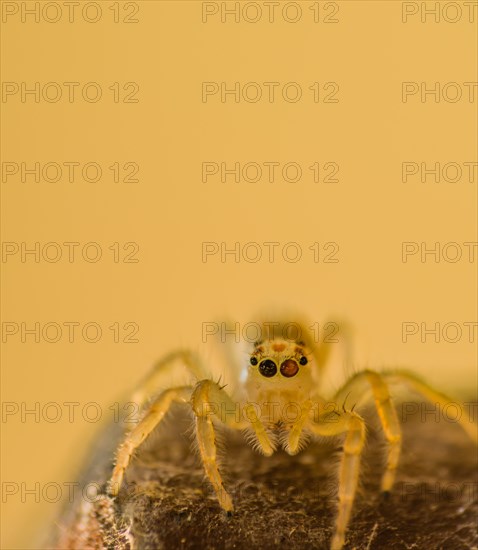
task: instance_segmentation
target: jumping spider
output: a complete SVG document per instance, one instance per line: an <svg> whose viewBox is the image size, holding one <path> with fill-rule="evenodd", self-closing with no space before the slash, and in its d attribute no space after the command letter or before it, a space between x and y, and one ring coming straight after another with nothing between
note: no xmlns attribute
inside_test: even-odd
<svg viewBox="0 0 478 550"><path fill-rule="evenodd" d="M117 451L115 467L108 484L108 494L112 499L118 495L127 468L133 454L165 416L173 402L188 403L194 412L196 440L204 468L217 496L220 506L230 515L233 510L233 501L224 486L218 466L215 435L216 423L220 423L232 429L244 431L250 435L254 446L266 456L272 455L279 446L291 455L298 453L311 438L345 435L338 482L338 511L336 515L334 531L330 545L331 550L339 550L343 547L359 478L361 453L364 447L366 428L364 420L354 408L346 408L345 404L350 391L369 389L387 442L387 460L381 483L381 489L385 494L392 490L401 448L401 429L396 411L389 392L389 385L400 384L434 403L444 406L453 401L409 372L363 370L352 375L328 401L318 393L330 350L330 344L324 343L316 346L312 339L301 337L300 341L265 333L266 337L255 343L249 354L247 372L236 381L243 396L239 398L218 382L213 381L197 356L193 352L181 350L172 353L160 361L139 385L131 399L144 406L154 396L138 424L127 433ZM172 367L179 359L195 380L194 384L166 387ZM463 408L460 423L472 439L477 440L477 429ZM289 411L292 403L298 412L293 419L283 411ZM266 403L275 403L275 408L258 406ZM332 412L325 404L337 404ZM158 387L164 388L158 395Z"/></svg>

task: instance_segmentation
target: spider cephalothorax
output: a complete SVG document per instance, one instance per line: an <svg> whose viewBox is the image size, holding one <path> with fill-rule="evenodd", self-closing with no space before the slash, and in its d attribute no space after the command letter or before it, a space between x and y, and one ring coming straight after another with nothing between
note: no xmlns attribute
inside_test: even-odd
<svg viewBox="0 0 478 550"><path fill-rule="evenodd" d="M308 400L313 385L311 355L304 342L279 338L273 338L256 342L250 357L245 387L248 398L248 402L256 407L259 417L265 428L275 429L280 427L283 432L301 412L301 404ZM286 442L283 446L285 450L290 451ZM276 442L271 441L271 445L276 447Z"/></svg>
<svg viewBox="0 0 478 550"><path fill-rule="evenodd" d="M171 353L156 365L152 372L139 386L133 394L133 400L145 406L142 419L133 429L125 434L124 440L117 453L116 462L108 487L109 496L114 498L118 493L132 455L164 417L173 402L189 404L194 414L196 440L205 471L214 489L221 507L229 514L233 509L233 502L223 483L218 464L215 433L217 423L221 423L228 428L249 433L248 442L265 455L271 456L280 444L290 455L299 452L310 437L318 439L343 435L343 451L338 480L338 509L330 548L340 550L345 543L345 533L350 519L361 467L360 463L366 432L364 420L356 410L346 408L346 398L352 390L357 390L362 398L357 409L372 396L387 443L387 456L381 484L382 491L388 492L392 489L401 448L401 427L389 391L390 386L399 384L423 396L437 405L444 406L452 403L451 399L433 389L411 373L403 371L376 372L371 370L358 371L327 399L320 392L320 383L329 353L330 344L326 343L316 347L313 342L267 334L262 340L255 343L248 357L246 376L240 376L236 383L240 390L237 394L229 393L229 388L212 379L200 360L193 353L183 350ZM173 385L167 380L178 359L196 379L197 383L186 385ZM460 423L473 439L477 440L477 427L471 422L466 410L461 408ZM323 403L336 405L331 415L330 408L322 408Z"/></svg>

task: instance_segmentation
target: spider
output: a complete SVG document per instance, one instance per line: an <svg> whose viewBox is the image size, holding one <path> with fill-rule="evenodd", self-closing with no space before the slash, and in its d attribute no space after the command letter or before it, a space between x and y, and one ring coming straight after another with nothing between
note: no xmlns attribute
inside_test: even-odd
<svg viewBox="0 0 478 550"><path fill-rule="evenodd" d="M398 384L441 406L454 402L409 372L401 370L378 372L369 369L354 373L331 398L325 399L319 392L331 349L331 343L316 344L307 336L296 339L271 333L269 324L264 324L264 337L253 344L248 354L248 364L237 381L237 391L232 392L218 381L212 380L197 354L186 350L178 350L161 359L138 386L132 396L134 402L144 405L149 401L138 424L125 434L124 439L117 451L115 465L107 487L108 496L114 499L118 494L133 453L162 420L174 402L189 404L193 412L197 445L204 468L222 509L229 515L233 513L233 502L223 483L219 469L215 437L218 424L244 432L257 450L270 457L280 446L290 455L298 453L312 439L343 435L343 450L338 473L338 506L330 549L339 550L343 547L359 479L361 454L363 450L366 436L366 426L364 420L357 411L346 406L347 396L353 391L359 391L362 398L371 395L387 444L385 469L381 481L381 491L387 495L392 489L401 449L401 429L396 410L390 396L389 385ZM177 361L181 362L195 380L193 384L167 387ZM478 431L462 407L461 424L472 439L477 440Z"/></svg>

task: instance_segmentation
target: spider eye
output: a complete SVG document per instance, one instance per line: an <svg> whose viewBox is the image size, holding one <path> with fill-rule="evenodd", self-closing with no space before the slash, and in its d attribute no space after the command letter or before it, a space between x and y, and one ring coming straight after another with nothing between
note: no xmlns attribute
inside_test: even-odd
<svg viewBox="0 0 478 550"><path fill-rule="evenodd" d="M296 361L292 359L288 359L281 364L280 370L282 375L288 378L294 376L298 373L299 369L298 365Z"/></svg>
<svg viewBox="0 0 478 550"><path fill-rule="evenodd" d="M256 357L255 358L254 356L250 358L250 364L254 366L257 365L258 361Z"/></svg>
<svg viewBox="0 0 478 550"><path fill-rule="evenodd" d="M301 366L302 365L306 365L308 362L308 361L307 357L303 356L304 357L301 357L299 362Z"/></svg>
<svg viewBox="0 0 478 550"><path fill-rule="evenodd" d="M277 372L277 367L273 360L268 359L263 361L262 361L259 366L259 371L262 375L266 377L270 377L274 376Z"/></svg>

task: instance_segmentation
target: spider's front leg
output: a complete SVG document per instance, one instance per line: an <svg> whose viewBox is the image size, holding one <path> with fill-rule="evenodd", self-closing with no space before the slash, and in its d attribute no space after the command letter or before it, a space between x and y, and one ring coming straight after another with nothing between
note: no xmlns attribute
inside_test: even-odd
<svg viewBox="0 0 478 550"><path fill-rule="evenodd" d="M196 434L200 454L206 473L215 491L221 506L227 513L231 513L233 509L232 499L225 489L218 467L216 439L212 417L213 415L225 425L231 428L241 430L251 427L255 433L260 447L265 455L270 455L275 450L261 421L252 405L247 403L243 408L240 402L234 402L228 394L216 383L210 380L202 380L195 388L191 399L193 410L196 416Z"/></svg>
<svg viewBox="0 0 478 550"><path fill-rule="evenodd" d="M351 412L344 412L338 415L325 414L318 422L310 421L307 425L313 433L323 436L334 436L345 432L346 436L343 447L344 453L341 461L339 479L338 496L339 500L338 513L336 518L334 534L330 546L331 550L341 550L345 541L345 532L349 522L358 483L360 468L360 459L365 440L365 422L358 414Z"/></svg>
<svg viewBox="0 0 478 550"><path fill-rule="evenodd" d="M161 421L173 402L188 402L193 389L191 385L181 385L176 387L165 389L152 403L146 411L137 425L133 429L126 425L127 432L117 452L116 462L113 473L108 485L108 492L110 496L116 496L120 490L125 471L135 449L142 444L151 432ZM206 371L198 356L191 351L184 349L178 349L160 359L140 382L131 396L129 401L136 404L139 412L147 400L158 391L158 388L171 386L171 379L174 367L180 362L194 379L202 379L206 377Z"/></svg>
<svg viewBox="0 0 478 550"><path fill-rule="evenodd" d="M125 471L136 448L140 446L157 425L161 422L173 402L181 402L185 403L189 401L193 389L190 385L174 388L163 391L153 402L138 425L126 434L125 438L117 453L116 462L111 478L108 484L108 494L113 497L117 495L121 487Z"/></svg>
<svg viewBox="0 0 478 550"><path fill-rule="evenodd" d="M287 452L292 455L293 455L299 452L301 447L301 437L305 426L310 418L309 417L313 407L314 407L314 402L311 400L307 400L301 404L300 410L300 414L293 424L290 430L287 443Z"/></svg>

